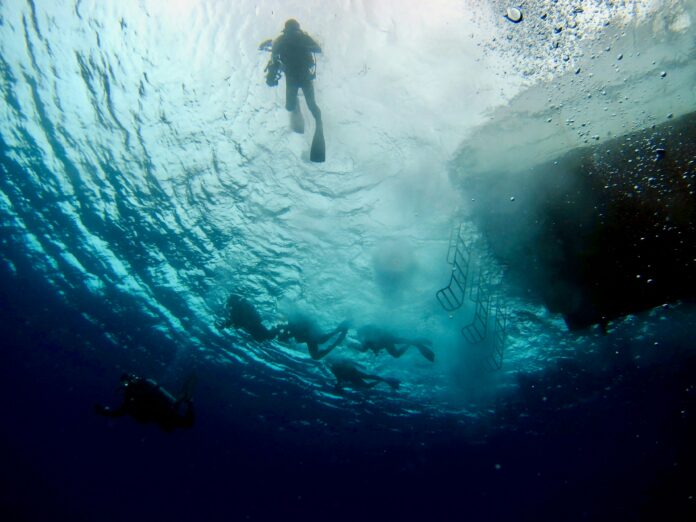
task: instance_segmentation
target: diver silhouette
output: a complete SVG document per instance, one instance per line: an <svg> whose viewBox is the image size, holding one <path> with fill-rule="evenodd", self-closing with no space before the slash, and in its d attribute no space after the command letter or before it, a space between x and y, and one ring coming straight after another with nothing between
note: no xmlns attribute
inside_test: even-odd
<svg viewBox="0 0 696 522"><path fill-rule="evenodd" d="M319 360L327 355L332 351L345 339L350 325L349 321L344 321L333 330L329 332L322 332L313 320L303 314L296 314L284 325L277 327L279 339L285 341L292 339L307 345L310 356L315 360ZM335 341L322 350L321 345L326 343L335 335Z"/></svg>
<svg viewBox="0 0 696 522"><path fill-rule="evenodd" d="M399 380L392 378L386 378L363 371L358 364L352 361L344 359L337 359L329 362L328 367L334 375L336 379L336 388L340 390L347 386L356 389L369 389L383 382L390 386L394 390L399 388L400 384Z"/></svg>
<svg viewBox="0 0 696 522"><path fill-rule="evenodd" d="M143 423L154 422L165 431L172 431L177 428L191 428L194 423L194 411L191 397L195 381L195 375L190 376L184 385L179 398L175 397L155 381L124 373L121 377L121 384L118 389L124 393L122 404L118 408L113 408L99 404L95 404L95 412L100 415L111 417L120 417L128 414L138 422Z"/></svg>
<svg viewBox="0 0 696 522"><path fill-rule="evenodd" d="M432 343L427 339L409 339L395 336L384 330L372 325L368 325L358 329L358 334L361 339L361 345L356 348L362 352L369 350L376 354L383 350L387 351L392 357L399 358L412 346L418 349L422 356L433 363L436 355L429 347Z"/></svg>
<svg viewBox="0 0 696 522"><path fill-rule="evenodd" d="M313 81L316 77L316 64L313 53L322 53L321 49L315 40L300 28L300 24L295 19L288 19L285 24L282 34L273 41L268 40L261 44L260 49L271 51L271 57L266 67L266 84L272 87L277 85L282 73L285 73L286 89L286 108L291 114L291 126L294 132L304 133L304 122L298 102L298 93L301 88L307 105L314 118L316 126L310 154L311 162L323 162L325 158L325 146L321 111L316 102Z"/></svg>
<svg viewBox="0 0 696 522"><path fill-rule="evenodd" d="M249 301L238 295L233 294L228 297L226 304L226 309L227 317L216 325L220 329L231 328L240 329L248 333L255 341L260 342L276 338L277 333L276 329L267 329L263 324L262 319L259 313Z"/></svg>
<svg viewBox="0 0 696 522"><path fill-rule="evenodd" d="M232 327L245 331L258 343L276 338L285 342L293 339L298 342L306 344L311 357L316 360L321 359L336 348L346 337L350 323L346 320L329 332L322 332L313 320L304 314L294 313L287 323L269 329L264 326L260 314L249 301L242 297L233 294L227 299L226 310L227 315L224 320L218 322L217 327L221 329ZM330 341L335 336L334 342L325 348L320 346Z"/></svg>

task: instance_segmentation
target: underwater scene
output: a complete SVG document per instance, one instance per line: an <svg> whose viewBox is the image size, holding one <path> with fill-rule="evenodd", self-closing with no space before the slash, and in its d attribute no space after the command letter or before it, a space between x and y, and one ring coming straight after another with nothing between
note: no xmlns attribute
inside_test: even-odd
<svg viewBox="0 0 696 522"><path fill-rule="evenodd" d="M6 521L277 521L695 521L696 510L696 0L138 0L0 0L0 387L4 412L0 428L0 517Z"/></svg>

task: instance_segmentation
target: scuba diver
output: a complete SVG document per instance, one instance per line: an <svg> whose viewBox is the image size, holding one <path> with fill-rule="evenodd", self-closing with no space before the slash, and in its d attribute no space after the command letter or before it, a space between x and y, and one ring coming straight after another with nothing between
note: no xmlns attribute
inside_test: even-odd
<svg viewBox="0 0 696 522"><path fill-rule="evenodd" d="M435 354L429 347L433 343L426 339L409 339L397 337L373 325L368 325L359 329L358 334L361 339L361 344L357 349L362 352L371 350L376 354L385 349L392 357L399 358L412 346L418 349L422 356L431 362L434 362ZM401 348L396 346L401 344Z"/></svg>
<svg viewBox="0 0 696 522"><path fill-rule="evenodd" d="M304 133L304 122L298 101L298 91L302 89L307 105L315 120L315 131L310 154L310 160L314 162L325 162L325 145L321 112L316 102L313 81L316 77L316 64L313 53L322 53L321 48L313 38L300 29L300 25L295 19L288 19L285 24L282 34L274 40L267 40L260 45L259 50L271 50L271 57L265 69L267 85L272 87L277 86L283 72L285 74L286 86L286 108L291 114L291 126L294 132Z"/></svg>
<svg viewBox="0 0 696 522"><path fill-rule="evenodd" d="M377 375L367 373L361 370L358 364L345 359L338 359L329 362L328 366L330 370L336 378L336 385L337 390L341 390L346 386L356 389L369 389L383 382L389 385L394 390L398 389L400 385L400 381L393 378L384 378Z"/></svg>
<svg viewBox="0 0 696 522"><path fill-rule="evenodd" d="M195 375L191 375L184 385L180 397L176 398L154 380L142 378L131 374L124 373L121 377L121 384L118 390L124 393L123 403L118 408L113 408L99 404L95 404L95 412L100 415L111 417L130 415L139 423L153 422L159 425L162 430L170 432L177 428L191 428L194 423L194 412L192 400L192 394L195 383Z"/></svg>
<svg viewBox="0 0 696 522"><path fill-rule="evenodd" d="M255 341L260 342L276 338L277 332L275 329L267 329L263 324L262 319L259 313L249 301L237 295L231 294L226 303L226 307L227 317L216 325L220 329L232 327L236 329L241 329L248 333Z"/></svg>
<svg viewBox="0 0 696 522"><path fill-rule="evenodd" d="M295 314L286 324L277 328L278 334L278 339L285 341L293 339L300 343L305 343L308 347L309 353L313 360L318 360L326 356L338 346L345 338L347 334L349 326L349 321L344 321L333 330L329 332L323 333L319 330L315 322L305 315L299 314ZM327 342L336 335L334 342L322 350L321 345Z"/></svg>
<svg viewBox="0 0 696 522"><path fill-rule="evenodd" d="M346 320L330 332L325 333L321 332L313 320L305 315L298 313L293 314L287 323L270 329L264 326L260 315L250 302L242 297L232 294L228 299L226 305L227 318L217 323L217 328L222 329L232 327L246 331L257 343L278 338L278 340L286 342L293 339L308 346L309 354L313 359L318 360L324 357L339 345L345 338L348 331L349 324ZM331 345L322 350L321 345L327 343L333 336L337 336Z"/></svg>

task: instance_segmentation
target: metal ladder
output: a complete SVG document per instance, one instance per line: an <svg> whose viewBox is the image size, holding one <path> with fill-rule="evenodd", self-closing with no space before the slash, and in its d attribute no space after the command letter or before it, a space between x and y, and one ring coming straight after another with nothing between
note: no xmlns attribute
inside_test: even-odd
<svg viewBox="0 0 696 522"><path fill-rule="evenodd" d="M446 311L451 312L461 307L464 301L471 257L470 251L465 242L463 236L463 225L460 224L457 228L453 229L450 236L447 258L447 262L452 266L452 270L449 282L447 286L437 291L436 296L440 304Z"/></svg>

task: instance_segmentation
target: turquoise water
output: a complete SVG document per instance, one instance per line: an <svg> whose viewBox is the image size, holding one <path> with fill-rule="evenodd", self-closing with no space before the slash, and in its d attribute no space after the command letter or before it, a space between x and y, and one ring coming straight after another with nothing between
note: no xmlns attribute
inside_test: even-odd
<svg viewBox="0 0 696 522"><path fill-rule="evenodd" d="M573 333L536 298L503 281L498 290L507 314L502 369L492 372L479 365L479 345L466 343L460 332L476 313L472 302L449 314L435 297L453 273L447 258L451 231L462 224L479 265L499 275L505 271L472 221L465 175L546 161L564 152L678 116L694 110L693 2L607 3L536 2L522 7L526 18L518 25L503 18L503 4L438 1L425 11L419 3L370 2L74 1L10 1L0 4L0 170L0 204L4 325L8 335L6 385L26 392L26 407L64 426L60 435L23 422L9 423L3 435L21 477L10 489L17 498L31 497L33 476L42 476L37 492L59 514L88 520L126 517L140 502L151 517L167 494L202 469L207 478L186 499L185 515L194 518L212 480L217 499L225 489L217 458L250 474L245 493L262 504L253 462L262 453L261 470L277 476L269 490L280 491L296 472L326 493L317 477L329 467L344 489L339 498L346 503L363 468L375 465L374 483L395 484L369 499L384 508L401 487L423 502L414 513L447 491L434 517L447 521L459 487L480 492L471 497L473 519L482 518L494 490L512 495L523 519L534 519L534 505L548 505L543 519L561 515L563 502L574 496L554 481L567 480L580 489L605 469L602 462L584 463L584 454L619 455L607 476L624 478L639 490L654 492L667 483L686 507L694 493L667 464L672 459L694 463L685 447L693 422L660 431L662 407L677 419L690 419L694 391L689 361L694 322L691 303L675 303L613 322L609 337L594 329ZM335 353L402 382L401 389L338 393L324 361L311 361L303 344L254 341L242 331L216 329L229 293L240 293L255 304L269 327L299 308L328 330L347 318L356 327L374 322L406 336L430 338L437 358L431 364L414 350L400 359L358 353L355 329ZM291 15L322 44L316 87L327 139L327 163L309 162L310 131L300 136L289 131L282 86L270 90L262 80L267 57L257 44L277 34ZM149 430L138 447L140 425L106 424L80 413L111 397L120 372L148 374L175 389L192 370L198 374L196 434L168 440ZM148 502L133 498L107 517L100 509L120 479L129 476L125 463L153 472L165 485ZM670 389L646 407L650 450L635 442L643 398L638 382L656 390L673 375L685 394ZM595 489L587 508L565 519L601 520L599 512L619 513L631 489L626 485L612 503ZM116 446L126 444L100 465L82 465L63 482L60 472L70 465L49 440L88 460L103 454L100 439ZM666 474L663 482L635 478L628 448L649 454L647 469ZM592 411L609 423L614 408L626 408L626 432L616 422L602 435L590 429ZM111 479L95 479L91 501L81 500L86 475L114 467ZM179 475L169 469L164 451L182 452L192 450ZM320 512L299 508L295 489L282 493L280 503L310 517ZM46 399L54 394L70 405L67 422L60 419ZM205 520L223 519L223 500L197 513ZM527 503L526 480L546 472ZM25 419L22 400L11 407L12 420ZM239 516L260 513L239 497ZM570 457L563 452L585 438L593 439ZM568 477L557 464L559 456L569 457ZM27 510L25 519L41 519L41 510ZM548 445L549 460L532 469ZM499 519L514 519L512 506ZM320 507L319 495L303 494ZM535 449L520 457L527 442ZM660 454L653 443L670 446Z"/></svg>

